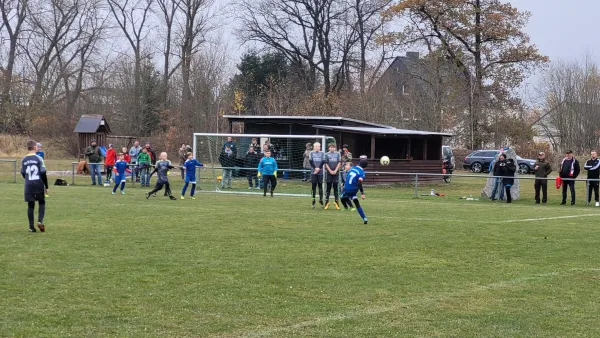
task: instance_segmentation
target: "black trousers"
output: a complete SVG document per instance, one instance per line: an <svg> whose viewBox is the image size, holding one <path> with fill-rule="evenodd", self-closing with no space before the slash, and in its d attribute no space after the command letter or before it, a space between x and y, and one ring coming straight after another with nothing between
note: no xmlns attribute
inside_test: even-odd
<svg viewBox="0 0 600 338"><path fill-rule="evenodd" d="M277 183L277 179L275 175L263 175L264 184L263 189L264 187L264 195L268 194L267 193L268 187L270 182L270 189L271 193L273 193L276 187Z"/></svg>
<svg viewBox="0 0 600 338"><path fill-rule="evenodd" d="M591 202L592 195L592 191L593 189L595 200L595 202L599 202L599 187L600 185L598 181L588 181L588 203Z"/></svg>
<svg viewBox="0 0 600 338"><path fill-rule="evenodd" d="M536 179L534 184L535 192L535 200L538 204L540 202L540 189L542 193L542 197L541 201L544 203L548 202L547 201L547 193L548 181L544 179Z"/></svg>
<svg viewBox="0 0 600 338"><path fill-rule="evenodd" d="M567 189L570 189L571 197L571 201L574 205L576 197L575 188L575 181L568 181L564 180L562 186L562 202L566 204L567 196Z"/></svg>

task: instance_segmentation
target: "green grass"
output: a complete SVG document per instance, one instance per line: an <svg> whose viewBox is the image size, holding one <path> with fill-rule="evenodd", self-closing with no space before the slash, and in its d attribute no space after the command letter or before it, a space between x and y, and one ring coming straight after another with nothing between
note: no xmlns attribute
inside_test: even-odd
<svg viewBox="0 0 600 338"><path fill-rule="evenodd" d="M356 337L411 336L466 337L599 336L600 280L598 221L600 210L586 205L558 207L558 193L552 187L550 206L531 205L531 181L523 181L524 198L511 205L458 199L462 195L478 195L483 181L456 179L449 185L433 185L447 197L412 199L413 187L367 189L367 199L363 203L370 222L365 227L356 213L327 210L311 210L308 198L241 196L201 192L196 200L170 201L162 196L146 200L141 188L128 188L126 196L112 196L107 188L83 186L90 179L80 178L77 186L51 188L44 233L28 234L21 184L1 184L0 207L0 336L53 337L169 336L174 337ZM174 178L174 192L178 194L181 184ZM422 186L420 191L427 192L431 186Z"/></svg>

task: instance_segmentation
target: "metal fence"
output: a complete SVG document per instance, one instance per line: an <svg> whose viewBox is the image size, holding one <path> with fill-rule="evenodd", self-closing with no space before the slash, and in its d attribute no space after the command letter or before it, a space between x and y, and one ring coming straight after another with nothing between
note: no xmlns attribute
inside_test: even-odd
<svg viewBox="0 0 600 338"><path fill-rule="evenodd" d="M15 159L13 160L9 159L0 159L0 163L12 163L13 171L13 182L16 183L17 181L17 160Z"/></svg>
<svg viewBox="0 0 600 338"><path fill-rule="evenodd" d="M427 194L420 193L420 188L426 185L441 184L444 178L464 178L484 181L485 184L490 179L503 179L508 177L501 176L497 176L465 174L450 174L418 173L390 172L382 171L365 171L366 175L392 175L413 177L412 183L407 182L402 184L408 185L412 185L414 189L414 198L419 198ZM590 182L600 182L600 179L581 179L563 178L562 181L566 181L581 182L585 183L586 200L586 204L589 204L588 195L590 187ZM522 180L525 181L529 181L542 180L554 182L556 181L556 177L543 178L532 176L519 176L512 178L516 181ZM432 182L431 179L425 181L423 180L418 180L425 177L438 177L440 181ZM445 183L446 186L451 186L453 183Z"/></svg>

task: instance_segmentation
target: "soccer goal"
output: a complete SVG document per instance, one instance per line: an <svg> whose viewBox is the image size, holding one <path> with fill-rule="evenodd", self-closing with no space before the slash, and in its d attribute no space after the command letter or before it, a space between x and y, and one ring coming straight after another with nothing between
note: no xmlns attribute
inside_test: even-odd
<svg viewBox="0 0 600 338"><path fill-rule="evenodd" d="M256 175L257 164L264 155L264 150L269 149L273 158L278 162L278 183L274 194L288 196L310 196L311 192L310 177L310 170L305 168L304 152L316 142L323 144L322 149L326 149L326 145L335 142L333 138L320 135L284 135L262 134L224 134L194 133L193 138L193 149L195 156L205 167L199 171L201 191L207 191L237 194L263 194L263 180ZM256 154L248 154L252 144Z"/></svg>

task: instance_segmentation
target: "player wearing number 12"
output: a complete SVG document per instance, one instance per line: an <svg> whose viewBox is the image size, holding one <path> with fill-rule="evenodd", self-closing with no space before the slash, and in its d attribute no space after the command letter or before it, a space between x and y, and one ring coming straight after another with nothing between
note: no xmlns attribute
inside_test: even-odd
<svg viewBox="0 0 600 338"><path fill-rule="evenodd" d="M367 218L363 210L357 197L357 193L359 192L360 188L365 177L364 169L366 169L368 165L368 161L364 159L361 159L358 166L353 166L347 174L346 181L344 187L344 191L342 195L342 203L345 205L351 205L353 201L359 214L363 220L364 224L367 224L368 222Z"/></svg>
<svg viewBox="0 0 600 338"><path fill-rule="evenodd" d="M37 149L37 142L30 139L27 143L28 155L23 158L21 168L21 174L25 180L24 193L25 201L28 205L29 232L36 232L34 225L34 218L35 202L37 201L39 205L37 226L41 232L45 232L45 227L43 223L45 212L45 194L47 194L48 187L48 183L45 164L43 159L35 153Z"/></svg>

